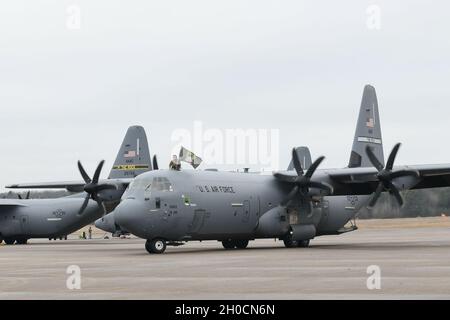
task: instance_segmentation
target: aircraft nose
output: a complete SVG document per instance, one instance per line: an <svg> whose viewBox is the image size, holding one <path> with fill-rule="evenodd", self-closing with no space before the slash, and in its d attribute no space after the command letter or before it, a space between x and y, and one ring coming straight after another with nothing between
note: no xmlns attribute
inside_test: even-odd
<svg viewBox="0 0 450 320"><path fill-rule="evenodd" d="M143 224L143 220L145 212L145 208L137 201L133 199L126 199L121 202L113 211L116 224L117 224L122 228L138 236L142 234L141 228Z"/></svg>
<svg viewBox="0 0 450 320"><path fill-rule="evenodd" d="M112 213L98 219L95 221L95 225L97 228L107 232L114 233L115 231L114 217L112 216L113 214Z"/></svg>

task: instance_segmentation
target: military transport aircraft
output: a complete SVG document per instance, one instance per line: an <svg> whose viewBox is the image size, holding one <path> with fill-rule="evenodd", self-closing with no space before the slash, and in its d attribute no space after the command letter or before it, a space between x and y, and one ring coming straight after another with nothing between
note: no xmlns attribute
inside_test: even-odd
<svg viewBox="0 0 450 320"><path fill-rule="evenodd" d="M358 229L355 225L346 226L364 206L373 207L379 199L382 192L389 192L400 205L404 204L400 190L429 188L450 186L450 164L402 166L394 167L394 163L400 144L394 147L385 164L384 159L380 120L375 89L367 84L364 91L356 131L348 167L341 169L317 169L325 157L320 157L305 171L294 148L292 155L292 163L295 170L275 172L271 176L264 175L211 171L187 170L161 170L148 172L139 176L131 183L114 211L116 223L135 235L147 240L145 247L149 253L163 253L168 245L177 245L196 240L219 240L226 249L246 248L250 240L261 238L282 238L286 247L307 247L313 237L340 234Z"/></svg>
<svg viewBox="0 0 450 320"><path fill-rule="evenodd" d="M124 191L132 180L138 175L152 169L146 134L143 128L139 126L133 126L128 129L108 179L99 180L104 161L100 162L92 178L86 172L79 161L78 167L84 181L22 184L6 186L10 188L65 188L70 191L81 192L70 196L54 199L0 200L0 243L4 240L6 244L25 244L29 238L61 238L96 220L104 214L105 210L104 206L112 208L117 205Z"/></svg>
<svg viewBox="0 0 450 320"><path fill-rule="evenodd" d="M97 228L110 233L116 237L129 234L129 232L124 229L117 224L114 217L114 211L100 218L95 221L95 225ZM302 166L306 171L312 163L311 159L311 155L308 147L304 146L300 147L297 147L296 150L298 157L300 160ZM153 170L158 170L158 165L156 155L153 158ZM288 170L294 170L292 160L288 166Z"/></svg>

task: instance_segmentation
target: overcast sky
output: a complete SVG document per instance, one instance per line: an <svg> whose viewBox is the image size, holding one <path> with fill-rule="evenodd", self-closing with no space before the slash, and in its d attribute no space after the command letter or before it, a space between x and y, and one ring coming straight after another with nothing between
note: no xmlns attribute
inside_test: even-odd
<svg viewBox="0 0 450 320"><path fill-rule="evenodd" d="M100 159L105 159L109 170L128 125L139 124L146 128L152 154L157 153L163 165L169 161L172 147L171 136L176 128L192 129L194 120L200 120L205 128L225 129L230 128L280 129L280 164L283 169L290 160L290 148L308 144L314 157L326 155L323 167L345 167L348 162L363 86L369 82L377 88L386 154L396 142L404 142L397 164L450 163L449 123L450 115L450 21L448 17L450 6L447 1L293 1L231 0L109 1L75 0L32 1L16 0L0 3L0 126L1 164L0 186L11 183L80 179L75 162L80 158L91 173ZM368 27L372 11L367 11L370 5L378 5L380 12L380 28ZM80 11L80 29L74 19L77 7Z"/></svg>

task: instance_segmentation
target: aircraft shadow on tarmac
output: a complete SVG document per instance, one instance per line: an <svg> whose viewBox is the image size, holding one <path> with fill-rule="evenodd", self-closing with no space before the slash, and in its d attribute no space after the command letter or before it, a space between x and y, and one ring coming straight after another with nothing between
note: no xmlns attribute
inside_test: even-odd
<svg viewBox="0 0 450 320"><path fill-rule="evenodd" d="M367 253L367 250L388 251L427 249L434 247L442 249L450 249L450 243L440 244L438 245L430 243L429 245L409 242L401 242L403 243L381 244L372 243L360 244L327 244L313 245L308 248L287 248L279 246L249 247L245 249L236 249L226 250L220 247L214 248L207 247L203 248L181 248L173 250L170 249L165 252L169 255L184 254L203 254L220 253L229 255L234 254L248 253L260 251L276 251L294 253L310 253L315 251L332 250L337 252L343 250L353 250L356 252L363 250ZM113 249L115 250L122 250L126 255L133 256L148 256L148 254L140 249L132 249L128 248L120 249ZM153 255L160 256L155 254Z"/></svg>
<svg viewBox="0 0 450 320"><path fill-rule="evenodd" d="M170 255L179 254L208 254L213 253L234 254L238 254L246 252L271 251L283 250L290 253L298 252L299 254L304 253L309 253L320 250L331 250L335 251L348 250L363 251L372 250L392 251L401 250L411 250L437 248L442 249L450 249L450 243L443 241L430 241L425 243L422 241L403 241L405 242L381 243L344 243L338 244L334 243L318 244L313 244L308 248L286 248L280 245L268 246L249 247L245 249L236 249L226 250L221 247L202 247L191 248L185 247L175 248L171 248L165 253ZM50 242L45 242L31 243L22 247L27 247L34 246L39 247L50 246L66 246L81 245L86 247L101 245L102 247L101 251L106 254L109 250L105 251L105 247L109 245L136 245L142 242L135 240L130 241L124 240L123 242L115 241L105 241L98 239L92 240L73 240ZM130 256L148 256L148 254L139 247L131 248L127 246L123 248L117 247L110 249L116 253L120 252L125 255ZM92 247L95 252L100 249Z"/></svg>

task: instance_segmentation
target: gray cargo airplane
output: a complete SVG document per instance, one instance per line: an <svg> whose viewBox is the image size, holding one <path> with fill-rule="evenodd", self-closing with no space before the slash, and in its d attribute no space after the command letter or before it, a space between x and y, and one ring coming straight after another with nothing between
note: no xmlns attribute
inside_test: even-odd
<svg viewBox="0 0 450 320"><path fill-rule="evenodd" d="M161 170L144 173L135 179L124 193L121 201L114 211L116 223L140 238L147 239L145 247L149 253L163 253L168 245L177 245L196 240L219 240L226 249L246 248L250 240L261 238L277 238L283 240L286 247L307 247L315 236L334 235L356 230L356 224L347 225L363 206L374 207L382 192L389 192L400 205L404 204L400 190L429 188L450 186L450 164L402 166L394 167L394 163L400 144L394 147L385 165L378 105L375 90L372 86L367 85L364 90L356 131L348 167L341 169L317 169L325 157L320 157L305 171L295 148L292 153L292 165L295 170L275 172L271 176L264 175L211 171L184 170L180 171Z"/></svg>
<svg viewBox="0 0 450 320"><path fill-rule="evenodd" d="M119 237L117 236L126 235L130 233L116 223L114 215L114 212L110 212L112 213L107 214L95 221L95 225L97 228L110 233L114 236ZM306 170L309 168L312 163L311 159L311 155L308 147L304 146L296 148L297 155L301 162L302 167ZM156 155L153 158L153 170L158 170L158 165ZM295 170L292 161L291 161L288 167L288 170Z"/></svg>
<svg viewBox="0 0 450 320"><path fill-rule="evenodd" d="M105 213L105 207L110 210L116 206L129 183L137 176L152 169L150 161L150 157L146 135L144 129L139 126L133 126L128 129L113 166L108 179L99 180L104 161L100 162L92 178L87 173L79 161L78 166L84 181L19 184L7 186L9 188L65 188L70 191L82 192L71 196L53 199L5 200L0 200L0 243L4 240L6 244L25 244L30 238L61 238L96 220Z"/></svg>

